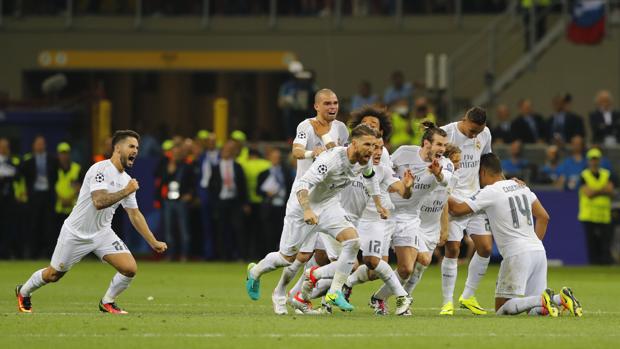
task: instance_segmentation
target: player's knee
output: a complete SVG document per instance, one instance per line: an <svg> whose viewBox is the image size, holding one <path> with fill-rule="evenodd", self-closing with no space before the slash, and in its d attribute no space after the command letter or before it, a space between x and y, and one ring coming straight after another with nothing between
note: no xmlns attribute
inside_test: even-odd
<svg viewBox="0 0 620 349"><path fill-rule="evenodd" d="M405 280L409 278L413 272L413 266L411 266L407 265L407 266L402 265L397 267L397 272L401 279Z"/></svg>
<svg viewBox="0 0 620 349"><path fill-rule="evenodd" d="M350 239L343 242L343 248L349 248L354 251L359 251L361 245L360 244L359 238L352 238L354 239Z"/></svg>
<svg viewBox="0 0 620 349"><path fill-rule="evenodd" d="M50 267L51 268L48 268L44 271L42 276L43 280L47 283L51 283L56 282L62 278L66 272L64 272L58 271Z"/></svg>
<svg viewBox="0 0 620 349"><path fill-rule="evenodd" d="M460 250L460 245L457 241L457 243L453 242L448 242L445 247L446 257L451 258L457 258L459 254Z"/></svg>
<svg viewBox="0 0 620 349"><path fill-rule="evenodd" d="M490 257L490 256L492 252L492 245L486 245L486 244L476 248L476 250L479 256L486 258Z"/></svg>
<svg viewBox="0 0 620 349"><path fill-rule="evenodd" d="M127 277L131 277L130 278L134 277L137 273L137 265L134 263L133 265L131 264L126 265L119 268L118 271L121 274Z"/></svg>
<svg viewBox="0 0 620 349"><path fill-rule="evenodd" d="M380 261L380 259L376 257L364 257L364 263L369 269L373 270L379 265Z"/></svg>
<svg viewBox="0 0 620 349"><path fill-rule="evenodd" d="M331 262L327 253L325 250L318 249L314 251L314 258L318 265L323 266L328 264Z"/></svg>
<svg viewBox="0 0 620 349"><path fill-rule="evenodd" d="M296 258L299 262L304 263L308 262L312 256L312 253L303 252L299 252L296 256L287 257L289 256L283 256L286 260L292 263Z"/></svg>
<svg viewBox="0 0 620 349"><path fill-rule="evenodd" d="M432 259L432 255L428 254L419 254L416 262L426 267L430 265Z"/></svg>

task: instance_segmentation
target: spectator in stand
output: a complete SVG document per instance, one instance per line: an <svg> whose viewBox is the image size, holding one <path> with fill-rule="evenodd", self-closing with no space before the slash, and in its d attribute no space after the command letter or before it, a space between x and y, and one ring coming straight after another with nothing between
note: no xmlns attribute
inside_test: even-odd
<svg viewBox="0 0 620 349"><path fill-rule="evenodd" d="M404 81L406 80L402 71L394 71L391 76L392 84L385 90L383 100L386 105L390 107L397 102L403 100L403 99L407 101L407 107L410 109L412 105L412 101L413 93L414 89L412 83Z"/></svg>
<svg viewBox="0 0 620 349"><path fill-rule="evenodd" d="M580 136L575 136L571 139L570 146L570 155L562 161L558 169L558 179L556 183L557 187L562 189L572 191L578 189L579 182L581 175L581 173L588 165L584 152L584 139Z"/></svg>
<svg viewBox="0 0 620 349"><path fill-rule="evenodd" d="M246 220L244 229L246 236L246 240L244 245L247 249L242 254L247 258L254 259L266 254L258 253L257 248L264 236L264 225L260 218L260 209L263 199L257 192L257 184L259 175L264 171L271 167L271 162L263 158L261 153L255 149L249 149L249 157L247 161L241 164L245 175L249 200L249 204L251 208L248 219Z"/></svg>
<svg viewBox="0 0 620 349"><path fill-rule="evenodd" d="M57 199L55 204L56 220L55 230L60 231L64 222L68 217L77 201L83 176L80 165L71 159L71 149L70 144L63 142L57 145L59 167L58 172L58 179L54 186Z"/></svg>
<svg viewBox="0 0 620 349"><path fill-rule="evenodd" d="M620 142L620 111L612 109L612 100L610 92L606 90L603 90L597 93L595 100L596 108L589 116L590 127L592 132L592 143L608 146L614 145Z"/></svg>
<svg viewBox="0 0 620 349"><path fill-rule="evenodd" d="M271 164L271 168L264 171L259 175L256 189L258 194L263 198L261 209L261 221L264 222L264 235L259 242L259 253L266 253L278 245L283 226L283 219L285 215L286 205L292 186L294 178L291 171L283 160L281 151L277 148L271 148L267 153L267 157Z"/></svg>
<svg viewBox="0 0 620 349"><path fill-rule="evenodd" d="M596 148L592 148L587 153L589 167L581 173L579 188L579 214L578 219L583 223L586 234L590 264L611 264L613 260L610 249L613 237L613 228L611 216L612 206L612 201L618 182L616 177L608 170L600 167L600 161L602 157L602 152Z"/></svg>
<svg viewBox="0 0 620 349"><path fill-rule="evenodd" d="M18 210L17 206L18 202L17 191L16 185L20 180L19 166L20 162L19 158L11 155L10 143L7 138L2 137L0 140L0 236L0 259L10 258L16 256L21 257L19 250L24 248L20 245L21 225L21 220L17 218ZM23 186L21 191L25 194Z"/></svg>
<svg viewBox="0 0 620 349"><path fill-rule="evenodd" d="M517 117L511 124L511 130L514 136L513 140L521 140L524 144L539 143L544 143L547 137L546 126L543 117L533 111L532 104L529 99L525 98L518 102L519 115Z"/></svg>
<svg viewBox="0 0 620 349"><path fill-rule="evenodd" d="M236 144L231 139L223 145L221 152L221 158L219 164L212 167L212 173L209 185L210 196L213 200L215 209L214 214L214 219L217 225L216 232L216 251L220 254L219 258L230 260L234 259L245 258L242 254L245 249L243 245L247 237L243 235L244 221L244 215L249 213L250 209L248 202L247 184L242 167L234 159Z"/></svg>
<svg viewBox="0 0 620 349"><path fill-rule="evenodd" d="M522 158L522 142L518 140L514 140L510 145L510 159L502 159L501 164L502 168L505 174L508 178L515 177L524 179L525 181L529 181L530 174L529 167L529 162L525 159Z"/></svg>
<svg viewBox="0 0 620 349"><path fill-rule="evenodd" d="M557 95L553 97L552 104L554 112L549 116L547 128L549 131L549 142L562 145L571 140L576 135L578 135L585 138L585 130L582 117L574 113L570 109L570 105L572 101L572 97L569 93L564 95Z"/></svg>
<svg viewBox="0 0 620 349"><path fill-rule="evenodd" d="M559 148L557 145L550 145L546 150L546 156L545 163L539 172L537 182L543 184L551 184L556 182L559 178L558 169L560 163Z"/></svg>
<svg viewBox="0 0 620 349"><path fill-rule="evenodd" d="M418 97L415 101L413 113L413 117L411 120L411 130L412 136L409 144L422 144L422 137L425 132L425 128L421 124L426 121L430 121L437 125L437 119L430 106L426 97Z"/></svg>
<svg viewBox="0 0 620 349"><path fill-rule="evenodd" d="M350 110L356 110L366 105L373 105L379 101L377 95L372 93L372 90L370 82L364 79L360 84L358 89L358 93L352 97L351 102Z"/></svg>
<svg viewBox="0 0 620 349"><path fill-rule="evenodd" d="M505 143L509 143L512 141L511 124L509 108L506 104L499 104L496 109L496 120L497 124L492 130L492 138L494 143L504 144Z"/></svg>
<svg viewBox="0 0 620 349"><path fill-rule="evenodd" d="M212 211L213 200L210 196L208 187L212 172L212 166L218 165L219 157L219 153L215 147L215 135L205 130L200 130L197 134L198 143L202 146L203 152L198 158L197 165L197 180L198 182L197 195L200 201L200 213L202 233L202 246L203 254L206 259L210 260L215 258L214 242L213 241L214 233L211 209Z"/></svg>
<svg viewBox="0 0 620 349"><path fill-rule="evenodd" d="M162 202L162 206L164 230L165 239L170 247L170 256L186 262L189 252L190 235L189 212L189 206L194 196L194 181L192 168L186 163L186 155L183 150L183 144L174 144L171 150L171 156L168 161L161 174L161 185L167 189L161 191L163 195Z"/></svg>
<svg viewBox="0 0 620 349"><path fill-rule="evenodd" d="M278 95L278 106L282 111L284 134L284 139L288 140L292 140L296 134L296 128L298 124L311 115L313 115L314 97L316 90L313 79L312 74L301 70L304 68L300 65L292 65L290 79L281 85Z"/></svg>

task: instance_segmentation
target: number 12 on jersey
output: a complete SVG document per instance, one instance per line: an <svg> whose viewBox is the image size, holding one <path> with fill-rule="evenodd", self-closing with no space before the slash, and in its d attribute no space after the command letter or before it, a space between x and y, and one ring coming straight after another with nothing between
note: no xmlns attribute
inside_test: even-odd
<svg viewBox="0 0 620 349"><path fill-rule="evenodd" d="M517 195L509 197L509 203L511 211L514 229L520 227L519 217L519 213L524 216L525 216L527 220L527 224L531 226L533 222L530 203L526 195L522 194L521 196Z"/></svg>

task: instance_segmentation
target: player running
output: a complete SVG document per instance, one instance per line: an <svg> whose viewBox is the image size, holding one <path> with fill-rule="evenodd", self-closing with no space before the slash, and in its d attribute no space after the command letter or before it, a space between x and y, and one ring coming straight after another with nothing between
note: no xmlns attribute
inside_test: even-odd
<svg viewBox="0 0 620 349"><path fill-rule="evenodd" d="M483 213L464 217L452 217L450 220L448 240L445 247L445 257L441 264L443 303L440 315L454 315L453 295L457 276L457 262L464 229L474 242L476 251L470 262L464 291L459 298L460 306L468 309L473 313L479 315L486 314L485 310L481 307L474 295L480 281L486 272L492 250L492 239L491 234L486 227L486 217ZM486 111L478 107L473 107L467 111L461 120L441 127L447 134L447 141L461 149L462 153L461 168L457 174L457 181L452 195L458 200L462 201L476 193L479 189L478 173L480 156L491 152L491 134L486 124Z"/></svg>
<svg viewBox="0 0 620 349"><path fill-rule="evenodd" d="M480 184L483 188L478 193L462 202L449 198L449 211L456 217L478 212L486 212L490 218L491 230L503 260L501 264L496 286L495 310L498 315L512 315L526 312L554 317L558 315L557 307L561 307L575 316L582 317L582 307L570 288L563 287L558 295L554 295L553 290L547 288L547 262L545 250L542 242L549 222L549 215L535 195L528 187L513 180L506 180L503 174L499 158L491 152L482 156L480 160Z"/></svg>
<svg viewBox="0 0 620 349"><path fill-rule="evenodd" d="M129 130L121 130L115 132L112 138L113 153L110 159L98 162L91 166L85 176L76 205L62 226L49 267L34 272L24 285L17 285L16 291L19 312L32 312L31 294L48 283L58 281L77 263L85 256L92 252L102 260L113 266L117 271L99 305L99 311L116 314L128 314L116 305L115 300L130 284L134 278L137 270L136 261L124 243L111 228L112 218L118 206L122 204L133 226L143 237L154 251L162 254L167 248L166 243L158 241L152 233L138 207L135 193L139 188L138 182L127 174L125 170L132 167L138 154L140 137L136 132Z"/></svg>
<svg viewBox="0 0 620 349"><path fill-rule="evenodd" d="M258 281L261 275L282 266L286 266L292 264L292 259L304 243L317 235L319 231L327 233L342 244L342 251L337 261L320 268L314 267L307 271L309 280L314 284L320 279L332 277L333 281L326 297L327 302L349 312L354 308L344 299L341 289L351 270L359 248L359 237L353 225L346 220L346 213L340 203L339 193L354 178L364 172L367 189L377 205L377 210L382 217L387 218L388 211L382 207L378 194L379 190L373 167L370 161L375 148L377 135L374 130L364 125L360 125L351 131L351 144L347 147L336 147L318 158L302 178L297 181L292 190L297 198L297 202L289 201L285 223L293 224L299 229L286 229L281 239L280 250L269 254L256 265L250 264L248 270L246 288L251 299L258 299Z"/></svg>

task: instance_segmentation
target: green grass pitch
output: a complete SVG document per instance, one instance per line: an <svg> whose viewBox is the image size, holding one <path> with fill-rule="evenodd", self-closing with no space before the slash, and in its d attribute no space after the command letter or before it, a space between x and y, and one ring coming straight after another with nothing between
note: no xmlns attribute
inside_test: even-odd
<svg viewBox="0 0 620 349"><path fill-rule="evenodd" d="M421 346L428 348L620 348L620 267L557 267L549 269L549 286L557 290L564 285L570 285L584 306L584 318L564 316L557 319L525 316L499 317L494 315L474 316L465 310L458 310L455 316L447 318L437 315L441 301L441 284L439 268L433 265L425 274L414 294L414 316L406 318L392 316L376 317L366 304L371 292L379 286L378 281L354 288L352 303L357 307L353 313L336 313L330 316L273 315L269 296L280 272L272 273L262 278L262 298L255 302L248 299L244 287L245 265L240 264L139 262L138 276L129 289L116 302L131 313L126 317L99 313L97 306L114 272L109 266L91 260L80 263L57 284L46 286L33 295L34 314L21 314L17 312L14 294L14 285L24 282L34 270L44 266L45 262L0 262L1 280L0 348L175 348L330 348L404 348ZM493 307L493 292L498 266L490 267L477 295L482 305L488 308ZM462 291L467 268L461 265L455 297Z"/></svg>

